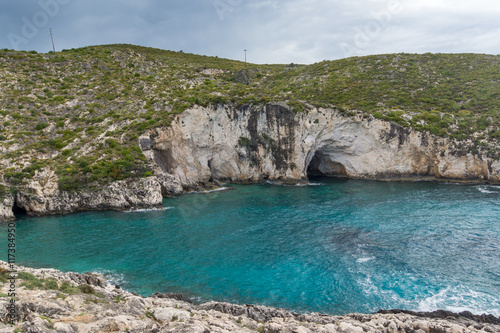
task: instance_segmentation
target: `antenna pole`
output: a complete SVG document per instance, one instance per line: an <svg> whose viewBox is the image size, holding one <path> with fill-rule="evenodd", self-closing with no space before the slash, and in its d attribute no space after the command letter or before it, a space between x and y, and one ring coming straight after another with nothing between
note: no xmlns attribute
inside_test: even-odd
<svg viewBox="0 0 500 333"><path fill-rule="evenodd" d="M52 33L52 29L50 27L50 33L52 42L53 50L54 54L56 52L55 49L55 47Z"/></svg>
<svg viewBox="0 0 500 333"><path fill-rule="evenodd" d="M246 49L244 50L245 54L245 69L247 66L247 50Z"/></svg>

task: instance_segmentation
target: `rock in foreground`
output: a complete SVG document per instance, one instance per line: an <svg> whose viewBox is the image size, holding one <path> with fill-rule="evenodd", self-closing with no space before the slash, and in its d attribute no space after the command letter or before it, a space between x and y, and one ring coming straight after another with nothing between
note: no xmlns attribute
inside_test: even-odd
<svg viewBox="0 0 500 333"><path fill-rule="evenodd" d="M500 319L493 316L475 316L469 313L454 314L442 311L424 314L401 311L388 311L371 315L361 314L354 314L342 316L333 316L317 314L295 314L285 310L260 306L210 302L199 305L192 304L184 296L175 294L156 294L149 297L142 297L105 283L102 277L92 274L63 273L53 269L35 269L19 267L16 306L17 320L12 324L8 323L8 313L7 309L10 299L5 297L11 283L4 283L1 291L0 306L0 332L301 332L470 332L500 332ZM8 276L8 265L0 261L0 276L4 282Z"/></svg>

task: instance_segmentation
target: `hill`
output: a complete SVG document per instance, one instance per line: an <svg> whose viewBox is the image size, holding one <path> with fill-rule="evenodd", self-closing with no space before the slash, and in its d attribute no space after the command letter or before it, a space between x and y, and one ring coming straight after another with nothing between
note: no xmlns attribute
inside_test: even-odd
<svg viewBox="0 0 500 333"><path fill-rule="evenodd" d="M138 137L149 129L169 126L176 115L195 105L204 106L229 104L237 108L250 104L257 105L280 102L285 103L295 112L307 112L314 106L340 111L347 117L377 118L447 138L470 153L485 155L498 161L500 154L500 56L472 54L400 54L357 57L308 65L256 65L230 60L128 45L104 45L44 54L6 50L0 51L0 177L0 193L15 192L33 177L36 171L48 166L59 175L59 190L75 190L93 183L102 184L122 179L150 176L153 171L147 163L138 142Z"/></svg>

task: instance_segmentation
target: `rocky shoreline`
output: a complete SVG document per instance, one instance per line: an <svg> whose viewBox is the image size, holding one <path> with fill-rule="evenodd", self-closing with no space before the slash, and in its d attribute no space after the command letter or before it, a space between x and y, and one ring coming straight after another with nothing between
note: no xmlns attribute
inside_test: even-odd
<svg viewBox="0 0 500 333"><path fill-rule="evenodd" d="M0 277L3 283L0 292L0 333L7 332L168 332L294 332L298 333L315 332L413 332L417 333L430 332L500 332L500 318L490 315L477 316L465 311L459 314L443 311L428 313L418 313L399 310L383 311L373 314L352 314L340 316L323 315L318 313L298 314L281 309L251 305L239 305L217 302L194 304L184 296L177 294L156 294L145 297L126 291L117 286L106 283L103 277L95 274L64 273L54 269L35 269L24 267L17 267L18 275L16 283L15 321L9 323L9 309L10 299L7 295L10 287L8 264L0 261Z"/></svg>

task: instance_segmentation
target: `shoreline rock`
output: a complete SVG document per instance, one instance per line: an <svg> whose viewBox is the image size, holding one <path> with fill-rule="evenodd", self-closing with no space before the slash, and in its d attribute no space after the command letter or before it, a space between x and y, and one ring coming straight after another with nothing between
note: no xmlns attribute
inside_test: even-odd
<svg viewBox="0 0 500 333"><path fill-rule="evenodd" d="M500 318L490 315L479 316L464 312L459 314L443 311L428 313L419 313L401 310L380 311L374 314L352 314L336 316L315 313L299 314L282 309L253 305L239 305L221 302L208 302L198 305L192 303L185 296L177 294L154 294L148 297L143 297L121 289L117 286L106 284L103 277L90 273L64 273L54 269L35 269L23 267L17 267L25 281L18 279L16 309L19 319L12 325L7 322L6 307L10 298L0 297L0 333L17 331L28 332L198 332L261 332L272 333L276 332L291 333L321 332L325 333L368 332L500 332ZM0 261L0 272L6 275L7 264ZM0 292L4 295L8 286L4 283ZM34 285L41 286L30 290Z"/></svg>

